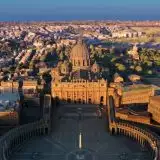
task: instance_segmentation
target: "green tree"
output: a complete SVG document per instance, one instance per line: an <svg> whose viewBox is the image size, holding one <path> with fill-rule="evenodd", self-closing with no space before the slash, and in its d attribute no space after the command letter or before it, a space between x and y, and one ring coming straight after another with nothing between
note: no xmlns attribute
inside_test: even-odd
<svg viewBox="0 0 160 160"><path fill-rule="evenodd" d="M35 64L34 63L32 60L29 64L29 69L33 69Z"/></svg>
<svg viewBox="0 0 160 160"><path fill-rule="evenodd" d="M148 70L147 74L148 73L150 75L154 74L153 73L152 70Z"/></svg>
<svg viewBox="0 0 160 160"><path fill-rule="evenodd" d="M91 52L95 50L95 48L93 44L90 45Z"/></svg>
<svg viewBox="0 0 160 160"><path fill-rule="evenodd" d="M46 58L46 55L42 55L40 58L40 61L44 62Z"/></svg>
<svg viewBox="0 0 160 160"><path fill-rule="evenodd" d="M63 51L59 54L59 60L64 61L65 57L65 55Z"/></svg>
<svg viewBox="0 0 160 160"><path fill-rule="evenodd" d="M119 71L125 71L126 69L125 65L118 63L116 63L116 66Z"/></svg>
<svg viewBox="0 0 160 160"><path fill-rule="evenodd" d="M135 69L137 72L142 72L142 67L140 66L136 66Z"/></svg>

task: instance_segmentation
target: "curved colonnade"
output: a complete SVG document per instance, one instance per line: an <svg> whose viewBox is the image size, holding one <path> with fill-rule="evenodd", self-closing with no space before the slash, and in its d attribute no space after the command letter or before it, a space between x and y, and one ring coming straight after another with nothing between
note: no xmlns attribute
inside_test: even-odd
<svg viewBox="0 0 160 160"><path fill-rule="evenodd" d="M0 160L8 160L10 157L18 148L19 147L27 141L37 136L39 136L47 134L48 130L48 126L45 120L42 119L42 120L35 122L23 125L19 127L12 129L3 136L0 139Z"/></svg>
<svg viewBox="0 0 160 160"><path fill-rule="evenodd" d="M160 160L160 140L158 135L146 129L143 129L135 125L133 125L129 123L126 121L121 121L116 119L115 116L115 109L114 111L115 106L113 96L109 96L108 107L108 111L109 125L109 129L112 135L113 134L122 134L131 138L138 141L142 146L143 147L149 147L152 151L151 155L154 160Z"/></svg>
<svg viewBox="0 0 160 160"><path fill-rule="evenodd" d="M108 111L109 125L109 129L112 134L122 134L138 141L143 147L147 147L149 146L152 151L152 155L154 160L160 160L160 142L159 138L156 134L151 132L146 129L143 129L135 125L131 125L131 124L125 121L122 122L117 120L115 117L114 103L114 99L113 96L109 96L108 103ZM37 136L39 136L47 134L49 130L49 126L46 120L42 119L42 120L35 122L23 125L19 127L13 129L0 138L0 160L8 160L13 153L23 144L27 141Z"/></svg>

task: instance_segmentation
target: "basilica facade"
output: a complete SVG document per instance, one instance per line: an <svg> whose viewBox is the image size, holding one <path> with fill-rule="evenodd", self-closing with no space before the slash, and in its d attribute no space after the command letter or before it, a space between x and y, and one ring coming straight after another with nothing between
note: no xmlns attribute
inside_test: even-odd
<svg viewBox="0 0 160 160"><path fill-rule="evenodd" d="M99 104L106 105L107 103L107 80L103 78L104 72L105 74L105 68L104 68L95 61L93 63L90 58L90 54L86 45L83 40L79 40L75 46L73 47L69 57L69 61L59 62L56 68L53 68L51 72L52 78L52 84L51 89L53 99L54 98L60 99L58 100L68 103L72 103L91 104Z"/></svg>

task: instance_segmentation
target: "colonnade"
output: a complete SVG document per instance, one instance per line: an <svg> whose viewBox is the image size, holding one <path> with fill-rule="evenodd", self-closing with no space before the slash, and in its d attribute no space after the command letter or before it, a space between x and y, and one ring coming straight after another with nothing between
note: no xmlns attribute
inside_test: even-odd
<svg viewBox="0 0 160 160"><path fill-rule="evenodd" d="M19 127L15 128L11 130L3 136L0 139L0 160L8 160L9 158L12 154L14 152L24 143L29 140L37 136L39 136L47 134L48 130L48 126L46 122L47 121L41 120L39 121L23 125Z"/></svg>
<svg viewBox="0 0 160 160"><path fill-rule="evenodd" d="M151 152L152 158L155 160L160 160L160 139L158 135L154 133L149 130L143 128L143 129L135 124L133 125L126 121L121 121L116 119L115 116L115 107L114 100L112 96L109 96L108 109L109 127L109 131L110 129L111 134L122 134L131 138L139 142L142 146L143 147L149 147Z"/></svg>
<svg viewBox="0 0 160 160"><path fill-rule="evenodd" d="M44 98L43 113L43 117L41 120L31 123L19 126L19 127L12 129L1 137L0 140L0 160L8 160L13 153L17 151L17 150L21 145L35 137L44 135L49 133L50 131L50 118L51 100L51 96L49 95L45 95Z"/></svg>

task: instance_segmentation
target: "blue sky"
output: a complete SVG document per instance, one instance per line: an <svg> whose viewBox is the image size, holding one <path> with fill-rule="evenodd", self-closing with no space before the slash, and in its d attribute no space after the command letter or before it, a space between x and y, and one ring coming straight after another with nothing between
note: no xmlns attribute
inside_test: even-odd
<svg viewBox="0 0 160 160"><path fill-rule="evenodd" d="M105 0L0 0L0 20L77 20L82 20L89 19L87 20L107 19L134 20L149 20L160 19L160 0L109 0L111 1Z"/></svg>

